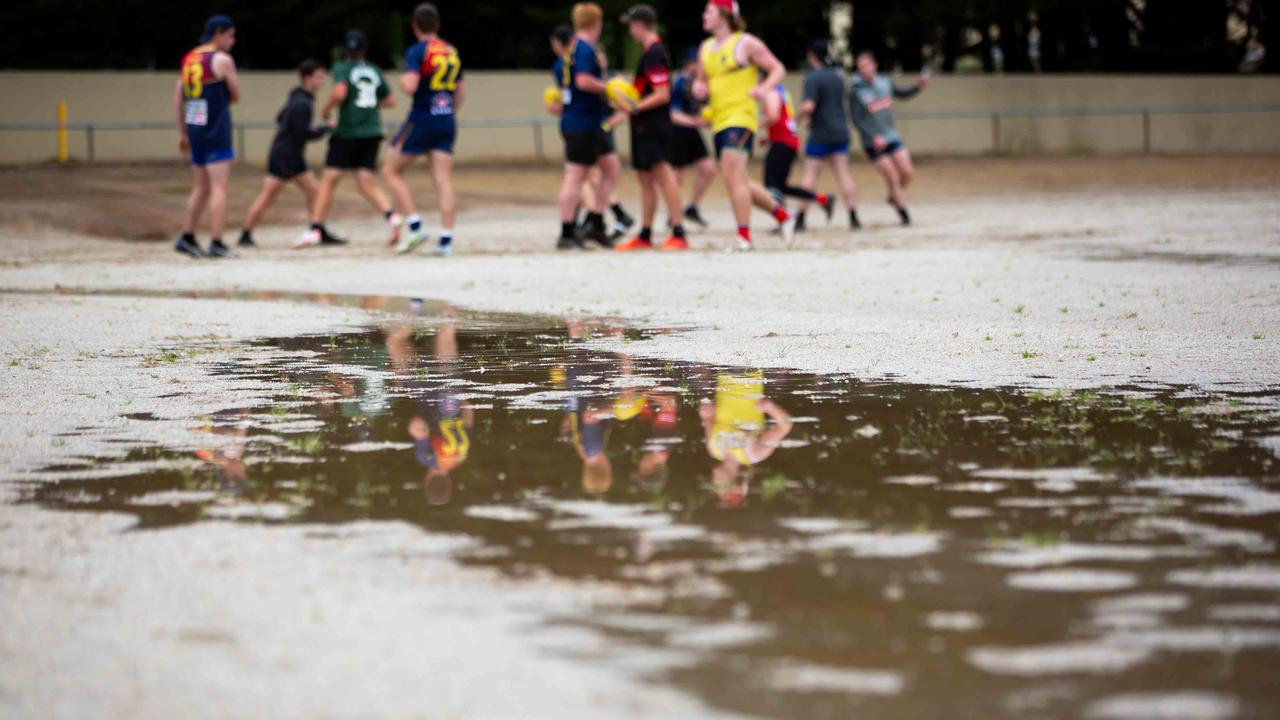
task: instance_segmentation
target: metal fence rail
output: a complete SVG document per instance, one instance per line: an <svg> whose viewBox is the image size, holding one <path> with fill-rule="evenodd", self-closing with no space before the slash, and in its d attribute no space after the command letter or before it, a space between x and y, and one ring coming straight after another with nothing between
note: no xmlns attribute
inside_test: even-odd
<svg viewBox="0 0 1280 720"><path fill-rule="evenodd" d="M952 110L898 113L896 117L901 121L983 120L991 123L991 152L999 152L1002 147L1002 121L1012 119L1048 119L1130 117L1141 120L1143 153L1152 153L1151 120L1154 116L1224 114L1280 113L1280 103L1257 104L1237 103L1202 106L1147 106L1024 108L1015 107L990 110ZM34 122L0 123L0 132L84 132L87 161L96 161L96 136L98 132L171 130L175 127L172 121L135 121L109 122ZM459 128L510 129L529 129L532 133L536 155L540 161L546 158L542 130L546 127L555 127L559 120L549 117L516 117L487 119L464 119L459 121ZM241 158L247 145L246 134L248 130L275 130L276 124L272 121L243 121L234 123L236 142ZM393 132L399 125L389 122L384 128Z"/></svg>

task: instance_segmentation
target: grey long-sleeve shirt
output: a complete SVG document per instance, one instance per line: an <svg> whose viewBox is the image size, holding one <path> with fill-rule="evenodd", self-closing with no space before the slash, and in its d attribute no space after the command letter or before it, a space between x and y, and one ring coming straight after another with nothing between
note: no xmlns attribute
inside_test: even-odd
<svg viewBox="0 0 1280 720"><path fill-rule="evenodd" d="M874 138L881 135L888 144L901 141L891 110L894 99L909 99L920 91L919 85L908 88L898 88L887 76L877 75L872 82L866 81L861 75L855 77L849 92L850 114L854 125L859 132L864 147L872 147Z"/></svg>

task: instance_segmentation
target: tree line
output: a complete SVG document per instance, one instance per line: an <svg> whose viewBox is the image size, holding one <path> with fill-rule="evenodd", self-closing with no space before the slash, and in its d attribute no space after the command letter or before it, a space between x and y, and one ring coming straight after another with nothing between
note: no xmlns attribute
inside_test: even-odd
<svg viewBox="0 0 1280 720"><path fill-rule="evenodd" d="M742 0L751 31L761 36L790 67L800 67L809 41L829 35L832 15L852 17L835 43L850 50L872 49L886 66L914 72L927 64L940 72L1155 72L1210 73L1280 69L1280 0L855 0L843 3L826 0L788 0L784 3ZM204 16L187 4L140 0L9 0L5 33L0 40L0 67L11 69L167 69L176 67L183 53L196 43ZM414 0L348 0L342 3L317 3L312 0L225 0L215 5L199 5L201 12L225 12L236 20L240 39L234 54L243 69L291 68L306 57L329 60L346 29L363 28L372 40L371 59L389 67L398 66L404 50L413 40L406 25ZM444 17L444 33L472 69L538 69L551 64L546 38L552 26L567 20L571 2L437 2ZM683 0L653 0L671 53L678 56L701 40L700 5ZM628 64L635 56L617 19L633 0L600 0L607 17L604 40L615 66Z"/></svg>

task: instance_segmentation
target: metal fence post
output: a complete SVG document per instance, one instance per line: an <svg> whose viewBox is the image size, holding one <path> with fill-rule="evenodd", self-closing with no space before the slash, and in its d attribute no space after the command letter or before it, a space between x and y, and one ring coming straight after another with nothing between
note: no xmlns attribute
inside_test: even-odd
<svg viewBox="0 0 1280 720"><path fill-rule="evenodd" d="M237 156L240 162L245 162L245 157L247 154L247 138L246 128L244 123L239 123L237 126L237 138L239 149Z"/></svg>
<svg viewBox="0 0 1280 720"><path fill-rule="evenodd" d="M89 163L94 163L96 155L95 148L95 129L93 124L87 124L86 128L87 154L87 159Z"/></svg>
<svg viewBox="0 0 1280 720"><path fill-rule="evenodd" d="M999 113L993 113L991 117L992 121L992 142L993 146L992 151L993 154L999 154L1001 147L1001 119Z"/></svg>
<svg viewBox="0 0 1280 720"><path fill-rule="evenodd" d="M1143 154L1150 155L1152 150L1151 133L1151 113L1148 108L1144 108L1142 112Z"/></svg>
<svg viewBox="0 0 1280 720"><path fill-rule="evenodd" d="M57 112L56 116L57 124L57 159L60 164L65 164L68 159L67 124L67 104L65 100L60 100L57 105Z"/></svg>

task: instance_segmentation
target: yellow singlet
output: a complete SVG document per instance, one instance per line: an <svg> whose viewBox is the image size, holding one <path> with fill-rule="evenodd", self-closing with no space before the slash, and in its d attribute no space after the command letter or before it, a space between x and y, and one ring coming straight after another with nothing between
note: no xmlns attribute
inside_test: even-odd
<svg viewBox="0 0 1280 720"><path fill-rule="evenodd" d="M755 406L764 398L763 372L753 372L745 374L720 373L717 377L715 404L715 416L708 443L709 451L716 460L723 460L730 455L747 467L756 463L748 448L765 426L765 414Z"/></svg>
<svg viewBox="0 0 1280 720"><path fill-rule="evenodd" d="M705 41L700 52L700 61L709 85L709 108L711 112L713 134L729 128L744 128L754 133L758 131L759 107L749 93L758 84L759 72L753 65L740 66L735 55L744 33L735 33L718 49L713 49L715 38Z"/></svg>

